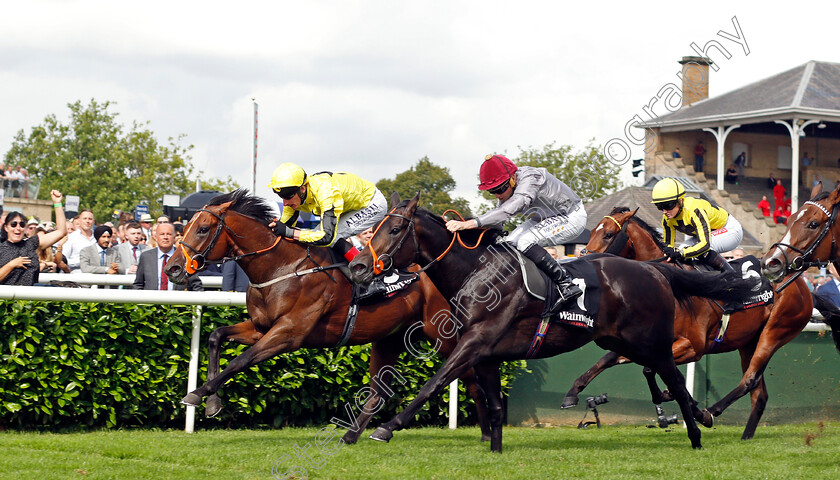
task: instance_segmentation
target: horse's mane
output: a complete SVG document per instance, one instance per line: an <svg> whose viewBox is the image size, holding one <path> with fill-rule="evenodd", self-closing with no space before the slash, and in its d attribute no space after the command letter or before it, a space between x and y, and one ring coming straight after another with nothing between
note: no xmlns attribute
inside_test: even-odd
<svg viewBox="0 0 840 480"><path fill-rule="evenodd" d="M811 198L810 201L818 201L826 199L830 194L832 192L826 191L824 191Z"/></svg>
<svg viewBox="0 0 840 480"><path fill-rule="evenodd" d="M666 246L661 239L661 235L658 231L643 220L635 215L630 217L630 221L634 223L643 229L650 235L657 246L661 249ZM623 206L617 206L619 207L614 207L610 214L611 215L630 212L630 208Z"/></svg>
<svg viewBox="0 0 840 480"><path fill-rule="evenodd" d="M248 189L240 188L232 192L220 195L210 200L207 206L217 206L231 201L230 210L256 219L266 225L271 222L276 215L272 207L262 198L250 194Z"/></svg>

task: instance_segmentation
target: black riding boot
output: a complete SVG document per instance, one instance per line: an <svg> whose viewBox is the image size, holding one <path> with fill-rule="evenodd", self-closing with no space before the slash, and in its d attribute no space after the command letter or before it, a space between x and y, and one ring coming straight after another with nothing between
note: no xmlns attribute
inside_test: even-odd
<svg viewBox="0 0 840 480"><path fill-rule="evenodd" d="M723 273L736 273L732 266L717 252L712 250L708 250L703 256L702 259L705 264Z"/></svg>
<svg viewBox="0 0 840 480"><path fill-rule="evenodd" d="M331 247L340 257L345 259L349 263L359 252L352 244L345 239L339 238ZM365 287L362 285L359 289L359 299L364 299L387 291L385 285L379 276L375 276L369 285Z"/></svg>
<svg viewBox="0 0 840 480"><path fill-rule="evenodd" d="M563 305L579 296L583 293L581 289L570 281L570 277L567 271L542 247L537 244L529 246L523 253L526 257L530 259L559 287L560 297L556 303L551 306L550 312L553 313L560 311Z"/></svg>

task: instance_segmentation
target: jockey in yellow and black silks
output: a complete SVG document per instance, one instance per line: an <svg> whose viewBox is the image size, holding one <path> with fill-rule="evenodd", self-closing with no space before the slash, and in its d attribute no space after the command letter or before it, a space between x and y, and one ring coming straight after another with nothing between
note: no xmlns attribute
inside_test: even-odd
<svg viewBox="0 0 840 480"><path fill-rule="evenodd" d="M652 201L662 213L663 241L666 245L666 255L672 260L695 259L721 272L735 272L719 253L736 249L744 236L741 224L731 215L723 209L705 200L685 196L685 189L680 182L672 178L664 178L655 184L652 194ZM686 234L686 241L675 249L676 231Z"/></svg>
<svg viewBox="0 0 840 480"><path fill-rule="evenodd" d="M349 173L320 172L310 176L299 166L293 163L284 163L276 169L268 186L283 200L284 206L280 220L273 228L275 233L314 246L328 246L350 261L360 252L346 239L376 225L382 220L387 212L387 200L374 184L356 175ZM320 216L320 223L315 229L302 229L293 227L301 211Z"/></svg>

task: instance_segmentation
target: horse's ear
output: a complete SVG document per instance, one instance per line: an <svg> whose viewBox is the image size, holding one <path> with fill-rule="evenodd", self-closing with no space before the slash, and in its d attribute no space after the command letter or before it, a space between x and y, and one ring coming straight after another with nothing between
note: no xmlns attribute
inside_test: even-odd
<svg viewBox="0 0 840 480"><path fill-rule="evenodd" d="M838 185L838 187L833 190L829 196L828 199L830 204L835 204L839 202L840 202L840 185Z"/></svg>
<svg viewBox="0 0 840 480"><path fill-rule="evenodd" d="M641 208L639 207L638 207L634 210L633 210L628 218L631 217L635 216L638 211Z"/></svg>
<svg viewBox="0 0 840 480"><path fill-rule="evenodd" d="M220 211L226 211L232 205L233 201L229 201L219 205L219 207L218 205ZM205 208L207 208L206 205Z"/></svg>
<svg viewBox="0 0 840 480"><path fill-rule="evenodd" d="M401 201L399 193L397 191L393 191L390 197L390 208L392 209L396 207Z"/></svg>
<svg viewBox="0 0 840 480"><path fill-rule="evenodd" d="M821 181L820 181L812 188L810 198L813 199L817 195L823 191L823 186Z"/></svg>
<svg viewBox="0 0 840 480"><path fill-rule="evenodd" d="M417 194L410 200L406 206L406 211L411 212L413 212L417 207L421 194L419 190L418 190Z"/></svg>

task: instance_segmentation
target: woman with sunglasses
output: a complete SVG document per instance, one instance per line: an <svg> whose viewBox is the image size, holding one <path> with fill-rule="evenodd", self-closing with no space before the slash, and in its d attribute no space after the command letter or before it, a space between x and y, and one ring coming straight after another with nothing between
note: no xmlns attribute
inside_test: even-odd
<svg viewBox="0 0 840 480"><path fill-rule="evenodd" d="M666 245L665 254L673 261L693 259L705 264L718 271L735 273L733 269L718 252L726 252L737 248L743 238L743 229L738 220L721 208L711 204L706 200L685 196L685 189L680 182L672 178L664 178L656 183L652 192L652 201L662 213L663 241ZM686 234L685 242L679 247L674 249L676 231Z"/></svg>
<svg viewBox="0 0 840 480"><path fill-rule="evenodd" d="M585 228L587 216L581 200L568 186L545 169L527 166L518 167L503 155L487 155L480 169L480 180L479 189L493 194L497 200L497 206L479 217L464 221L450 220L446 225L450 232L466 229L485 228L500 228L508 220L518 214L525 216L525 220L506 237L505 241L513 245L540 268L558 285L561 296L551 308L551 312L556 312L567 302L581 295L582 291L577 285L573 284L567 272L543 247L562 244L577 237Z"/></svg>
<svg viewBox="0 0 840 480"><path fill-rule="evenodd" d="M49 248L66 235L65 216L62 204L62 194L56 190L51 190L51 196L55 208L56 222L56 229L49 233L39 232L31 237L25 238L25 231L27 220L25 216L19 212L10 212L6 217L5 221L0 229L0 285L17 285L30 286L35 283L39 269L39 258L38 251Z"/></svg>
<svg viewBox="0 0 840 480"><path fill-rule="evenodd" d="M278 223L272 226L276 234L315 246L329 246L338 254L350 261L360 252L346 239L376 225L384 218L387 211L387 202L383 194L370 182L350 173L319 172L310 176L299 166L293 163L284 163L276 169L268 186L283 200L284 205L281 217ZM311 229L293 228L301 210L320 216L321 221L317 228Z"/></svg>

